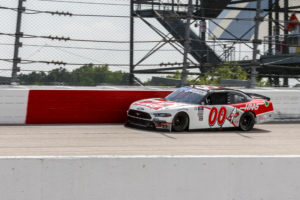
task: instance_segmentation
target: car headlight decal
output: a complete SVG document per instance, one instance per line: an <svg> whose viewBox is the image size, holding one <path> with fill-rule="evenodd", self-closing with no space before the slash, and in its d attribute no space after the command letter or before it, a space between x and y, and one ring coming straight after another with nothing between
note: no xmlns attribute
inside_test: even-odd
<svg viewBox="0 0 300 200"><path fill-rule="evenodd" d="M152 114L156 117L170 117L173 116L169 113L154 113Z"/></svg>

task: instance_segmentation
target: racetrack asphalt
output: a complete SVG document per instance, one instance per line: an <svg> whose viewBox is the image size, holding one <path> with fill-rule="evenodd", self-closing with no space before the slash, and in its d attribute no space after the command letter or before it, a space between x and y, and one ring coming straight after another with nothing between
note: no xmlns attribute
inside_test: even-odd
<svg viewBox="0 0 300 200"><path fill-rule="evenodd" d="M120 124L108 125L43 125L9 126L0 126L0 156L90 156L111 155L116 156L135 155L139 156L144 155L162 155L166 156L187 155L203 156L208 155L300 155L300 123L291 124L273 124L255 125L255 128L249 132L243 132L235 129L213 130L199 130L181 133L171 133L162 131L144 130L139 128L127 127Z"/></svg>

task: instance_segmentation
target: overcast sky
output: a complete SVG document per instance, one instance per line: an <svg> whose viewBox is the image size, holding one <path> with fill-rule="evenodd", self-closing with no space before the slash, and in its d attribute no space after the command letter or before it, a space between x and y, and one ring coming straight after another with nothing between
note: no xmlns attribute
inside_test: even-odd
<svg viewBox="0 0 300 200"><path fill-rule="evenodd" d="M54 16L47 14L23 14L22 27L23 34L62 36L75 39L129 41L129 18L84 17ZM22 39L21 41L26 45L44 45L44 47L29 47L25 46L20 49L20 58L31 60L61 61L75 63L97 63L120 64L129 64L129 44L97 43L74 42L69 41L65 42L33 38L35 39ZM90 0L85 2L124 4L124 5L117 5L75 4L34 0L28 0L23 4L27 9L31 9L47 11L61 11L80 14L114 15L129 16L129 12L128 1L124 0L104 1L106 0ZM9 10L0 9L0 32L7 33L15 33L16 12ZM178 53L174 51L162 51L150 57L152 58L145 61L144 64L153 64L160 63L165 60L167 62L182 62L182 56ZM150 29L140 20L135 20L135 40L159 40L162 39ZM0 48L1 58L12 58L13 50L13 46L6 45L14 43L14 38L7 36L0 36ZM58 67L54 65L34 64L20 64L22 70L47 70ZM156 43L146 44L136 44L135 48L140 51L136 53L135 60L137 61L148 52L142 50L150 50ZM54 45L72 47L81 47L107 49L112 49L115 51L99 50L65 49L63 48L47 48L46 45ZM16 8L19 0L1 0L0 6ZM0 69L11 69L11 63L0 61L1 64ZM111 67L112 70L119 70L128 71L128 67L123 67ZM0 75L9 75L10 71L2 71ZM149 20L156 26L161 26L154 20ZM173 50L171 46L166 45L165 50ZM76 66L68 66L67 69L72 69Z"/></svg>

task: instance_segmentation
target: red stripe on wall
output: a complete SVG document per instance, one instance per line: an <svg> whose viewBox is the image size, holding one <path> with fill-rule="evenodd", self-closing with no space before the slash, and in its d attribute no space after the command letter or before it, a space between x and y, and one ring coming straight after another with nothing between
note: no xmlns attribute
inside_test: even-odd
<svg viewBox="0 0 300 200"><path fill-rule="evenodd" d="M164 97L168 95L171 91L106 91L60 90L30 90L29 95L27 113L26 124L43 124L66 123L122 123L126 122L126 112L132 102L143 99L149 98Z"/></svg>

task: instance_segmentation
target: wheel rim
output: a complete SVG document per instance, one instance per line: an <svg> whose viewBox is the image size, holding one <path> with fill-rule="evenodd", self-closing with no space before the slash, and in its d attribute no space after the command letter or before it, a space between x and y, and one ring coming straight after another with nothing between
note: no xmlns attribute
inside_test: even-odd
<svg viewBox="0 0 300 200"><path fill-rule="evenodd" d="M175 129L183 130L185 127L187 123L187 118L183 115L178 115L175 119L173 123L173 125Z"/></svg>
<svg viewBox="0 0 300 200"><path fill-rule="evenodd" d="M251 126L253 119L252 120L251 116L247 116L249 115L245 116L242 120L241 125L245 128L247 129L248 128Z"/></svg>

